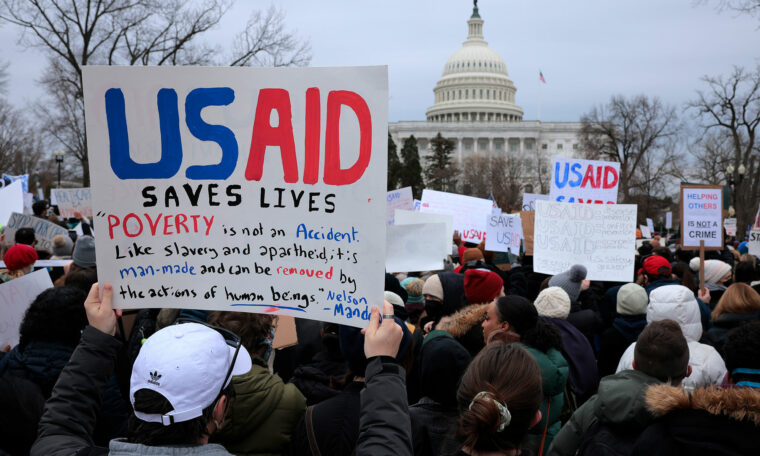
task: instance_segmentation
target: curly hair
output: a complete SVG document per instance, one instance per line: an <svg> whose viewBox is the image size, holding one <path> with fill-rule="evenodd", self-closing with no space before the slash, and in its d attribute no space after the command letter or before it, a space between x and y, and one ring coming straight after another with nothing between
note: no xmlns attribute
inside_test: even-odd
<svg viewBox="0 0 760 456"><path fill-rule="evenodd" d="M38 295L27 310L20 325L20 345L23 349L30 341L41 341L54 342L74 347L79 343L81 332L87 324L87 318L83 304L87 296L85 292L77 288L64 286L60 287L49 288Z"/></svg>
<svg viewBox="0 0 760 456"><path fill-rule="evenodd" d="M264 344L265 339L268 337L270 330L275 323L275 316L271 315L241 312L235 312L217 311L210 314L208 320L209 324L221 327L231 331L239 336L244 347L248 350L251 355L257 355L259 350Z"/></svg>

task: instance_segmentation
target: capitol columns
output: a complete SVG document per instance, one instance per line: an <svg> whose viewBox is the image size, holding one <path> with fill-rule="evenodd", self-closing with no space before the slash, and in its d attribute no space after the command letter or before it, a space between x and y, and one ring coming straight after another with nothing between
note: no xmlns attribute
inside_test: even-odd
<svg viewBox="0 0 760 456"><path fill-rule="evenodd" d="M460 164L462 163L463 157L463 136L459 136L455 139L457 139L457 157Z"/></svg>

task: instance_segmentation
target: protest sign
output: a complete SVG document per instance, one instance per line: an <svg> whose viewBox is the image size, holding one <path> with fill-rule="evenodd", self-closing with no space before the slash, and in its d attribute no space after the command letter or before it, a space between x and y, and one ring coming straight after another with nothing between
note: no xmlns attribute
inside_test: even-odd
<svg viewBox="0 0 760 456"><path fill-rule="evenodd" d="M548 195L529 193L523 193L522 211L535 211L535 201L540 200L550 200L550 196Z"/></svg>
<svg viewBox="0 0 760 456"><path fill-rule="evenodd" d="M298 343L296 324L294 318L286 315L277 316L275 327L274 337L272 343L272 348L279 349L295 345Z"/></svg>
<svg viewBox="0 0 760 456"><path fill-rule="evenodd" d="M760 230L753 229L749 234L748 241L748 253L756 256L760 256Z"/></svg>
<svg viewBox="0 0 760 456"><path fill-rule="evenodd" d="M646 218L646 224L650 234L655 232L653 221L651 218Z"/></svg>
<svg viewBox="0 0 760 456"><path fill-rule="evenodd" d="M728 218L724 219L724 227L726 231L726 234L730 236L735 236L737 232L737 219L735 218Z"/></svg>
<svg viewBox="0 0 760 456"><path fill-rule="evenodd" d="M485 249L491 251L505 252L510 251L514 254L519 254L522 236L522 221L518 215L497 214L499 215L493 215L488 218L487 225Z"/></svg>
<svg viewBox="0 0 760 456"><path fill-rule="evenodd" d="M90 67L83 68L85 109L94 221L99 228L96 238L99 281L115 283L114 307L122 308L166 307L263 312L365 327L373 306L382 306L385 245L387 158L387 67L314 68Z"/></svg>
<svg viewBox="0 0 760 456"><path fill-rule="evenodd" d="M424 223L387 226L387 231L385 268L388 273L401 272L439 270L443 269L443 255L441 255L439 239L445 235L446 223Z"/></svg>
<svg viewBox="0 0 760 456"><path fill-rule="evenodd" d="M19 327L27 308L41 292L54 286L47 270L42 269L4 283L0 284L0 349L7 344L13 347L19 343Z"/></svg>
<svg viewBox="0 0 760 456"><path fill-rule="evenodd" d="M61 234L62 235L68 236L68 230L47 220L32 216L13 212L9 220L5 230L5 243L10 245L14 243L15 233L20 228L29 227L34 229L36 242L35 248L39 250L47 250L51 252L53 247L52 241L54 236Z"/></svg>
<svg viewBox="0 0 760 456"><path fill-rule="evenodd" d="M421 201L417 199L414 199L413 202L413 209L411 210L418 212L420 211L421 203Z"/></svg>
<svg viewBox="0 0 760 456"><path fill-rule="evenodd" d="M402 225L428 223L444 223L446 227L442 237L438 241L440 245L440 251L443 258L452 253L453 235L453 216L442 214L433 214L402 210L395 210L395 225Z"/></svg>
<svg viewBox="0 0 760 456"><path fill-rule="evenodd" d="M91 193L90 188L72 188L70 189L53 189L50 193L55 195L55 197L61 216L68 218L75 217L74 212L79 211L83 217L92 218L92 212Z"/></svg>
<svg viewBox="0 0 760 456"><path fill-rule="evenodd" d="M570 269L573 264L582 264L589 270L586 279L593 280L630 282L633 278L634 272L636 205L602 205L577 203L573 204L550 201L537 201L535 214L534 271L554 275Z"/></svg>
<svg viewBox="0 0 760 456"><path fill-rule="evenodd" d="M718 186L682 185L680 191L681 241L681 245L684 250L695 250L700 248L700 241L704 241L704 247L709 250L717 250L723 248L722 211L722 187Z"/></svg>
<svg viewBox="0 0 760 456"><path fill-rule="evenodd" d="M3 187L18 181L22 183L22 189L25 194L29 192L29 174L17 175L9 175L4 173L2 176L2 184L0 187Z"/></svg>
<svg viewBox="0 0 760 456"><path fill-rule="evenodd" d="M16 181L4 187L0 188L0 226L5 226L9 220L13 212L22 213L24 208L24 195L21 181Z"/></svg>
<svg viewBox="0 0 760 456"><path fill-rule="evenodd" d="M479 243L484 240L487 216L491 216L493 205L490 200L432 190L423 189L420 211L424 213L444 214L453 216L453 229L459 231L462 241L468 242Z"/></svg>
<svg viewBox="0 0 760 456"><path fill-rule="evenodd" d="M523 234L522 233L523 238L525 255L531 256L534 252L534 231L535 211L520 211L520 217L522 226Z"/></svg>
<svg viewBox="0 0 760 456"><path fill-rule="evenodd" d="M673 212L669 211L665 214L666 216L665 228L669 230L672 229L672 213Z"/></svg>
<svg viewBox="0 0 760 456"><path fill-rule="evenodd" d="M552 166L553 171L550 189L550 197L551 201L604 204L613 204L617 202L620 163L612 162L555 157Z"/></svg>
<svg viewBox="0 0 760 456"><path fill-rule="evenodd" d="M652 239L652 235L647 225L639 225L639 229L641 230L642 238L648 239Z"/></svg>
<svg viewBox="0 0 760 456"><path fill-rule="evenodd" d="M387 192L386 203L386 220L388 225L394 225L394 213L396 209L403 210L413 210L413 204L412 187L405 187L405 188L389 191Z"/></svg>
<svg viewBox="0 0 760 456"><path fill-rule="evenodd" d="M65 259L61 260L38 260L32 265L32 269L52 267L62 267L73 261L70 259ZM0 261L0 268L6 268L4 261Z"/></svg>
<svg viewBox="0 0 760 456"><path fill-rule="evenodd" d="M33 211L32 206L34 201L33 199L33 195L30 193L24 193L23 196L24 200L24 204L23 213L28 215L32 215Z"/></svg>

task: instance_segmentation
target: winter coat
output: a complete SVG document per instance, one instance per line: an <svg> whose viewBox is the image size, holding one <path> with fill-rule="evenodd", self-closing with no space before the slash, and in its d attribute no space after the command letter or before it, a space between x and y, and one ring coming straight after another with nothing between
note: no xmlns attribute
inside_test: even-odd
<svg viewBox="0 0 760 456"><path fill-rule="evenodd" d="M720 315L717 319L713 321L713 327L704 335L702 342L710 345L714 347L721 353L723 352L723 345L727 336L729 331L746 323L752 321L760 320L760 310L754 312L741 314L731 313L727 313Z"/></svg>
<svg viewBox="0 0 760 456"><path fill-rule="evenodd" d="M760 455L760 393L757 389L740 387L724 388L714 386L697 389L690 393L681 388L664 385L655 385L647 389L646 398L648 408L659 419L652 423L641 435L637 441L633 454L646 456L673 455Z"/></svg>
<svg viewBox="0 0 760 456"><path fill-rule="evenodd" d="M432 321L436 324L444 317L453 314L462 307L464 296L464 275L451 272L442 272L437 274L441 282L444 296L442 302L426 302L424 315L420 320L419 327L424 327L427 322Z"/></svg>
<svg viewBox="0 0 760 456"><path fill-rule="evenodd" d="M544 399L541 404L540 409L542 416L541 421L530 430L523 443L523 447L527 448L537 454L539 449L544 429L547 430L544 448L549 448L554 437L559 431L561 427L560 417L564 402L564 391L568 380L569 372L568 363L559 351L553 348L544 353L544 352L523 344L524 348L536 359L541 372Z"/></svg>
<svg viewBox="0 0 760 456"><path fill-rule="evenodd" d="M428 455L438 456L446 453L442 452L444 445L456 432L459 414L456 406L445 406L427 397L423 397L418 403L410 406L409 413L411 420L412 438L415 456Z"/></svg>
<svg viewBox="0 0 760 456"><path fill-rule="evenodd" d="M38 437L30 454L34 456L48 456L82 454L138 455L201 455L224 456L231 455L220 445L204 445L180 447L164 447L133 444L120 440L110 441L110 450L94 447L92 441L97 413L100 408L102 394L112 376L117 355L122 344L119 340L88 325L84 330L79 344L68 363L61 373L50 398L47 402L40 423Z"/></svg>
<svg viewBox="0 0 760 456"><path fill-rule="evenodd" d="M445 331L464 346L473 357L485 346L482 327L481 325L485 318L489 304L479 304L468 306L452 315L442 318L434 329Z"/></svg>
<svg viewBox="0 0 760 456"><path fill-rule="evenodd" d="M703 331L706 331L710 329L712 325L711 318L711 307L705 303L700 299L696 299L699 307ZM661 280L650 283L645 288L647 295L650 295L652 291L663 286L676 285L681 285L681 279L672 279L670 280ZM717 301L711 290L711 298L710 302L713 303L713 308ZM710 288L709 283L707 288ZM720 295L722 295L721 291Z"/></svg>
<svg viewBox="0 0 760 456"><path fill-rule="evenodd" d="M566 320L544 317L539 318L544 321L553 325L557 328L562 338L562 353L569 366L569 377L570 385L582 403L597 391L598 378L596 361L592 347L587 338L573 325Z"/></svg>
<svg viewBox="0 0 760 456"><path fill-rule="evenodd" d="M692 374L683 380L683 386L688 389L692 389L703 386L721 384L726 374L726 366L720 355L713 347L698 342L702 333L702 326L699 309L690 290L681 286L670 286L657 288L650 296L650 300L647 311L647 322L658 321L669 319L676 321L680 326L688 345L690 354L689 363L692 369ZM618 364L616 372L631 369L634 356L635 342L624 351Z"/></svg>
<svg viewBox="0 0 760 456"><path fill-rule="evenodd" d="M0 376L9 375L26 379L38 385L44 396L49 397L60 373L68 362L74 350L73 347L54 342L38 341L31 341L22 349L20 345L16 345L13 349L0 359Z"/></svg>
<svg viewBox="0 0 760 456"><path fill-rule="evenodd" d="M405 370L389 357L374 357L369 359L366 371L366 387L361 393L361 410L358 441L356 447L356 456L390 455L399 456L409 456L413 455L412 448L411 425L406 401ZM322 453L326 455L334 453Z"/></svg>
<svg viewBox="0 0 760 456"><path fill-rule="evenodd" d="M646 315L623 315L614 319L612 326L603 332L600 337L599 342L600 348L597 363L600 378L605 376L614 374L620 358L628 346L637 340L638 337L647 324L646 319Z"/></svg>
<svg viewBox="0 0 760 456"><path fill-rule="evenodd" d="M289 442L293 429L305 412L306 406L305 398L294 385L284 383L279 376L270 374L265 362L257 357L252 357L254 364L248 374L232 377L232 383L236 396L231 400L223 428L213 436L213 441L220 443L231 452L237 455L270 455L281 454Z"/></svg>
<svg viewBox="0 0 760 456"><path fill-rule="evenodd" d="M575 411L570 419L562 428L554 439L548 455L552 456L573 455L579 447L583 440L585 435L596 422L623 427L628 430L636 430L640 432L654 419L646 407L645 396L647 386L662 382L640 371L630 370L606 377L600 382L599 392Z"/></svg>

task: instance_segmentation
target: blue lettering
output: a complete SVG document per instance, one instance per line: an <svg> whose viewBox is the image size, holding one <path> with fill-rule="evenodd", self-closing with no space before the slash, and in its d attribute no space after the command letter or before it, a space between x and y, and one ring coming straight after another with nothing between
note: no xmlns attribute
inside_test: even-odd
<svg viewBox="0 0 760 456"><path fill-rule="evenodd" d="M202 110L208 106L227 106L235 99L234 91L226 87L220 88L199 88L192 91L187 95L185 102L185 118L188 129L195 137L203 141L214 141L220 146L222 153L220 162L212 165L196 165L188 167L186 171L187 178L196 180L207 179L218 179L223 180L232 175L238 159L238 145L234 134L229 128L219 125L211 125L204 122L201 117Z"/></svg>
<svg viewBox="0 0 760 456"><path fill-rule="evenodd" d="M581 184L583 176L579 171L582 167L583 166L579 163L574 163L571 167L571 172L576 175L577 179L574 181L568 183L572 187L577 187Z"/></svg>
<svg viewBox="0 0 760 456"><path fill-rule="evenodd" d="M561 165L558 161L555 165L555 170L554 174L555 182L557 188L563 188L567 184L568 180L568 176L569 168L567 163L564 164L564 179L560 182L560 165Z"/></svg>

